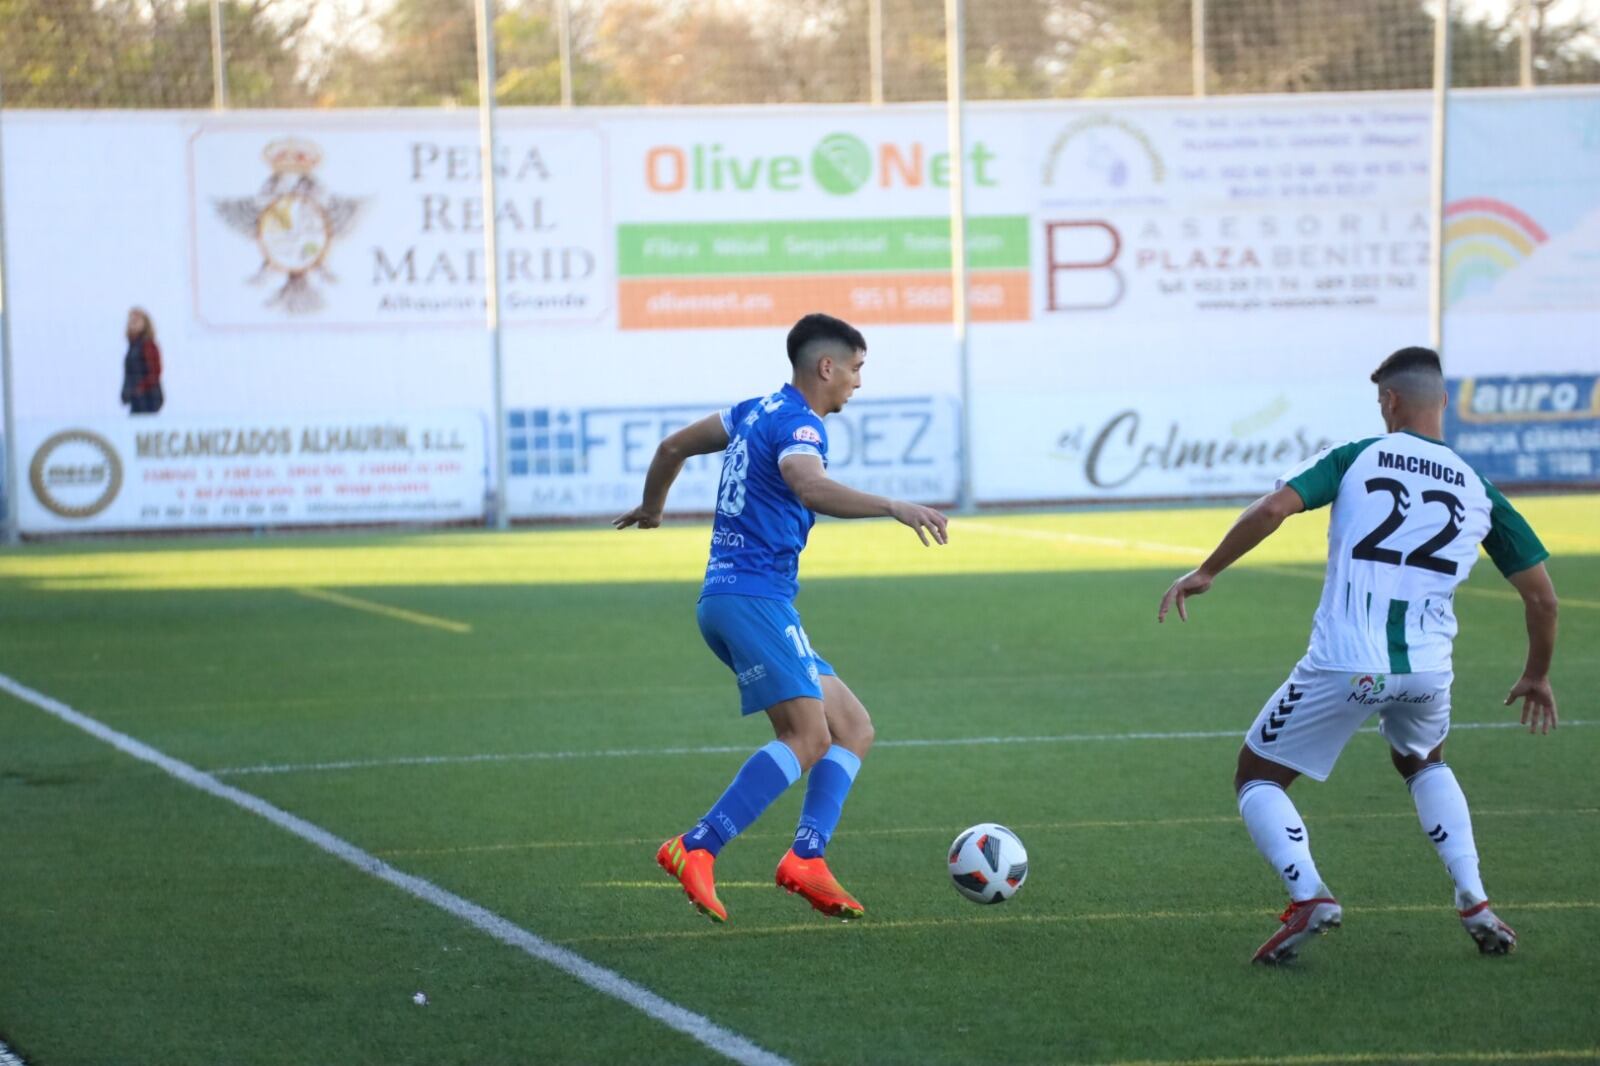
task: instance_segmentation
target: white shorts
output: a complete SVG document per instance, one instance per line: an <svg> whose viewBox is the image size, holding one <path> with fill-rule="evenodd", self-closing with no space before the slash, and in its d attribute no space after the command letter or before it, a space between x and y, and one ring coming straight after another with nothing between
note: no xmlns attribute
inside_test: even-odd
<svg viewBox="0 0 1600 1066"><path fill-rule="evenodd" d="M1450 723L1450 691L1453 675L1450 671L1406 674L1366 674L1315 669L1302 662L1261 710L1246 736L1246 745L1257 754L1321 782L1326 780L1351 736L1375 713L1379 718L1379 731L1395 751L1424 758L1446 738Z"/></svg>

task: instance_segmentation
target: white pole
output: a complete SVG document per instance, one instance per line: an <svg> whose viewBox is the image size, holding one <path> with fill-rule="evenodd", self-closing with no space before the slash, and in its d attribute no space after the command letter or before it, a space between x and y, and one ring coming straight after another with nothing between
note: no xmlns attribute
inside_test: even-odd
<svg viewBox="0 0 1600 1066"><path fill-rule="evenodd" d="M572 69L570 0L557 0L559 47L561 107L570 108L574 105Z"/></svg>
<svg viewBox="0 0 1600 1066"><path fill-rule="evenodd" d="M1430 344L1443 357L1443 332L1444 326L1443 225L1446 189L1447 106L1450 76L1450 30L1451 0L1438 0L1439 6L1435 28L1433 72L1432 141L1430 165L1431 192L1430 229Z"/></svg>
<svg viewBox="0 0 1600 1066"><path fill-rule="evenodd" d="M1520 87L1527 89L1533 87L1533 9L1532 0L1519 0L1520 28Z"/></svg>
<svg viewBox="0 0 1600 1066"><path fill-rule="evenodd" d="M945 0L947 71L947 141L951 161L949 199L951 246L951 317L958 363L961 410L960 425L960 468L957 507L962 512L973 511L971 391L968 340L968 275L965 242L966 205L965 200L964 83L964 0Z"/></svg>
<svg viewBox="0 0 1600 1066"><path fill-rule="evenodd" d="M19 511L21 490L17 452L17 438L14 405L10 323L13 312L6 290L10 272L7 256L7 220L4 197L4 164L3 133L0 133L0 391L3 395L3 408L0 412L3 423L0 427L0 442L3 446L5 459L3 491L3 505L0 509L0 543L13 544L19 539ZM4 105L3 86L0 86L0 132L4 125Z"/></svg>
<svg viewBox="0 0 1600 1066"><path fill-rule="evenodd" d="M497 146L496 125L493 0L480 0L475 6L477 29L480 159L485 218L484 248L487 265L485 274L486 324L491 346L493 441L495 460L492 518L496 529L509 528L508 461L505 444L505 414L504 410L499 249L500 229L494 160Z"/></svg>
<svg viewBox="0 0 1600 1066"><path fill-rule="evenodd" d="M881 106L884 102L884 53L883 0L869 0L869 22L868 26L870 101L873 106Z"/></svg>
<svg viewBox="0 0 1600 1066"><path fill-rule="evenodd" d="M210 7L211 41L213 81L213 110L227 110L226 78L226 61L224 53L221 0L211 0Z"/></svg>
<svg viewBox="0 0 1600 1066"><path fill-rule="evenodd" d="M1191 0L1192 61L1192 94L1196 97L1203 97L1207 95L1206 70L1205 0Z"/></svg>

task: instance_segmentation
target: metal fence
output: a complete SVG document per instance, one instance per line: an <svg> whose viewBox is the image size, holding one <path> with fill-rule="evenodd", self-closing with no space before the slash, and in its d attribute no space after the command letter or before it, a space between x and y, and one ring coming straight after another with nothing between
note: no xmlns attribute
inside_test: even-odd
<svg viewBox="0 0 1600 1066"><path fill-rule="evenodd" d="M478 109L482 158L494 157L496 105L583 109L619 106L882 104L945 101L951 146L971 143L963 127L967 101L1173 97L1433 89L1433 338L1440 336L1439 269L1447 93L1465 87L1539 88L1600 82L1600 0L1099 0L810 0L319 0L0 0L0 109L303 109L453 107ZM951 151L952 326L963 353L966 324L962 151ZM496 275L489 273L486 330L494 363L498 499L505 485ZM6 295L4 188L0 186L0 311ZM496 262L497 224L484 226L485 262ZM482 166L484 202L496 203L494 167ZM6 426L13 426L12 374L6 366ZM963 503L971 502L971 470L963 470ZM13 448L5 484L19 484ZM16 533L14 506L7 506L6 533ZM0 317L0 346L11 352Z"/></svg>
<svg viewBox="0 0 1600 1066"><path fill-rule="evenodd" d="M1042 99L1426 88L1433 83L1433 23L1441 3L1450 3L1452 48L1449 84L1458 87L1558 85L1600 81L1600 0L1247 0L1011 0L949 6L942 0L697 0L490 0L485 38L492 43L499 104L581 107L615 105L890 102L945 99L950 7L960 12L967 99ZM471 106L477 102L480 4L474 0L9 0L0 7L0 81L7 107L96 108Z"/></svg>

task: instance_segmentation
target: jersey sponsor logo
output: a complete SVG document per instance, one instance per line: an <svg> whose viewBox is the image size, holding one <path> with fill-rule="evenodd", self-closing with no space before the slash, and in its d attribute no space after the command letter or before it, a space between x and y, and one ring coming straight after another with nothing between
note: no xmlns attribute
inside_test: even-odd
<svg viewBox="0 0 1600 1066"><path fill-rule="evenodd" d="M1368 674L1351 677L1351 685L1361 696L1376 695L1382 693L1386 685L1386 674Z"/></svg>
<svg viewBox="0 0 1600 1066"><path fill-rule="evenodd" d="M1395 692L1385 694L1388 680L1385 674L1352 675L1350 682L1353 691L1347 695L1347 701L1369 706L1392 703L1426 704L1434 701L1436 694L1432 692L1417 693Z"/></svg>
<svg viewBox="0 0 1600 1066"><path fill-rule="evenodd" d="M711 542L713 547L743 548L745 544L745 534L719 527L715 527L712 536Z"/></svg>
<svg viewBox="0 0 1600 1066"><path fill-rule="evenodd" d="M803 425L794 430L793 439L800 442L818 445L822 444L822 437L816 428L808 425Z"/></svg>
<svg viewBox="0 0 1600 1066"><path fill-rule="evenodd" d="M1463 473L1443 464L1412 455L1400 455L1380 450L1378 454L1378 467L1385 469L1391 469L1420 474L1458 486L1464 486L1466 482Z"/></svg>

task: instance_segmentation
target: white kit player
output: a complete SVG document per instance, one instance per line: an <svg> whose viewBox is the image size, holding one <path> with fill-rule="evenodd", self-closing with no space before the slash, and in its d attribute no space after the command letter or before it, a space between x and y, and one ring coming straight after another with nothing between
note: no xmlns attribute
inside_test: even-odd
<svg viewBox="0 0 1600 1066"><path fill-rule="evenodd" d="M1524 600L1528 639L1527 664L1504 702L1524 701L1521 723L1546 734L1558 719L1549 677L1557 626L1557 599L1543 562L1549 554L1510 503L1441 440L1446 391L1438 355L1415 346L1395 352L1372 374L1387 434L1326 450L1284 476L1276 489L1247 508L1204 564L1175 581L1162 598L1158 621L1174 606L1186 622L1185 598L1207 592L1217 575L1264 540L1290 515L1331 504L1327 574L1307 653L1257 716L1239 753L1235 783L1240 813L1258 849L1282 879L1291 897L1280 927L1257 951L1253 960L1269 964L1289 961L1309 937L1340 926L1343 912L1316 869L1303 821L1285 790L1301 773L1325 781L1350 737L1375 713L1396 769L1406 780L1423 828L1455 883L1455 903L1464 926L1484 954L1504 954L1516 947L1516 933L1492 912L1483 887L1467 801L1442 753L1449 727L1455 592L1476 562L1479 543Z"/></svg>

